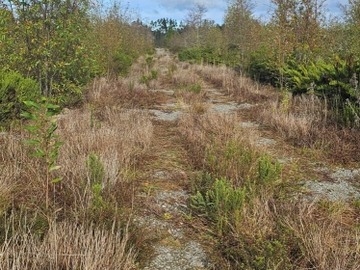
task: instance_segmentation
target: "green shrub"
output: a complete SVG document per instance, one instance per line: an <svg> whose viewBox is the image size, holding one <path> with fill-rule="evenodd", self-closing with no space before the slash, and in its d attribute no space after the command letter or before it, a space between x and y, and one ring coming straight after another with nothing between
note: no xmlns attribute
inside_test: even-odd
<svg viewBox="0 0 360 270"><path fill-rule="evenodd" d="M92 193L92 198L90 206L93 216L102 215L102 211L103 211L110 206L108 204L103 197L103 193L105 177L105 169L103 164L98 155L91 153L87 160L87 165L89 176L88 176L90 188Z"/></svg>
<svg viewBox="0 0 360 270"><path fill-rule="evenodd" d="M360 109L358 103L360 99L359 83L360 71L360 63L353 63L336 57L332 60L325 61L321 59L305 64L301 64L293 59L288 61L286 65L282 68L287 88L295 95L311 93L328 100L328 103L338 121L347 126L358 126Z"/></svg>
<svg viewBox="0 0 360 270"><path fill-rule="evenodd" d="M221 235L226 231L229 230L229 226L235 218L235 216L239 215L242 207L244 203L246 195L246 190L243 188L237 188L233 187L230 181L224 178L220 179L217 179L210 188L210 189L203 193L199 191L191 198L191 204L192 208L197 210L200 214L201 213L211 220L216 224L218 234Z"/></svg>
<svg viewBox="0 0 360 270"><path fill-rule="evenodd" d="M273 59L268 55L271 55L267 48L262 47L258 50L253 52L250 56L249 64L248 68L248 72L251 78L262 83L269 84L274 86L278 85L279 77L279 70Z"/></svg>
<svg viewBox="0 0 360 270"><path fill-rule="evenodd" d="M134 61L134 57L127 53L123 51L120 51L116 53L113 58L113 63L112 72L116 75L126 76L129 72L132 65Z"/></svg>
<svg viewBox="0 0 360 270"><path fill-rule="evenodd" d="M140 79L140 83L144 84L148 87L150 87L150 83L152 80L156 80L158 77L158 71L156 70L151 70L149 75L143 75Z"/></svg>
<svg viewBox="0 0 360 270"><path fill-rule="evenodd" d="M102 184L104 180L105 176L105 170L103 165L100 159L96 154L92 153L91 153L88 158L87 161L87 165L86 163L89 173L89 180L91 185L98 184Z"/></svg>
<svg viewBox="0 0 360 270"><path fill-rule="evenodd" d="M200 93L202 88L201 85L202 84L197 83L196 84L192 84L188 86L187 87L186 89L191 92L196 93L194 94L198 94Z"/></svg>
<svg viewBox="0 0 360 270"><path fill-rule="evenodd" d="M35 101L40 98L40 93L39 84L35 81L29 78L25 78L17 72L13 71L8 71L2 70L0 73L0 123L3 123L7 121L12 119L19 118L22 110L25 109L25 105L22 101L31 100Z"/></svg>
<svg viewBox="0 0 360 270"><path fill-rule="evenodd" d="M217 64L224 63L224 59L221 55L221 53L213 48L206 47L202 48L196 47L195 48L191 48L183 49L183 50L179 52L178 56L180 61L188 61L196 63L201 63L203 62L209 64Z"/></svg>

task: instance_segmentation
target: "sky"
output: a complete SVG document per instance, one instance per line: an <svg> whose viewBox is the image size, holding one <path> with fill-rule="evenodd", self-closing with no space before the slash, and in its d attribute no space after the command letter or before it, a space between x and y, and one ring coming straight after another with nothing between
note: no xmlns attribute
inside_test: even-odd
<svg viewBox="0 0 360 270"><path fill-rule="evenodd" d="M152 20L156 20L160 18L171 18L180 21L185 19L188 12L196 3L204 4L207 8L206 18L214 20L217 23L222 24L227 6L228 0L155 0L128 0L126 2L131 10L133 10L146 24ZM273 9L271 4L271 0L254 0L254 8L253 12L255 17L264 20L268 19ZM337 16L341 14L340 4L346 4L348 0L326 0L325 5L326 13L331 16Z"/></svg>

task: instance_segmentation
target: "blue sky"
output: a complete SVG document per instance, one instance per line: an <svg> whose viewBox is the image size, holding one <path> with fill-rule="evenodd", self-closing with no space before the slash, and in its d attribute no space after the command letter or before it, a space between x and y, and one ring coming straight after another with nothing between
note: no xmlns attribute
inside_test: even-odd
<svg viewBox="0 0 360 270"><path fill-rule="evenodd" d="M145 22L149 22L157 19L166 17L175 19L179 21L185 19L189 9L190 9L197 3L202 3L207 7L208 11L206 14L206 18L211 19L218 23L222 24L228 0L217 0L219 1L211 0L129 0L125 3L128 4L131 10L135 11L141 18ZM255 17L263 19L269 18L269 14L272 12L271 0L254 0L254 13ZM330 15L335 16L341 14L340 8L340 4L346 4L348 0L327 0L325 3L326 12Z"/></svg>

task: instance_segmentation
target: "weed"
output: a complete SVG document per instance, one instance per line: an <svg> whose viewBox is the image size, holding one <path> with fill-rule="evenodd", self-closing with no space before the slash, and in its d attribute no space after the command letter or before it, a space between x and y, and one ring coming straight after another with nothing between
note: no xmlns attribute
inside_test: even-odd
<svg viewBox="0 0 360 270"><path fill-rule="evenodd" d="M143 75L140 80L140 83L145 84L149 89L150 85L150 82L157 79L158 77L158 71L154 70L151 70L149 75Z"/></svg>
<svg viewBox="0 0 360 270"><path fill-rule="evenodd" d="M246 190L241 188L234 188L231 184L228 179L216 179L212 187L203 194L199 191L193 196L191 200L191 204L192 208L202 213L207 217L214 221L216 225L218 234L221 235L227 230L231 220L239 213L244 203L246 195Z"/></svg>
<svg viewBox="0 0 360 270"><path fill-rule="evenodd" d="M201 92L202 88L200 83L195 83L197 84L192 84L187 86L186 89L186 90L196 94L199 94Z"/></svg>
<svg viewBox="0 0 360 270"><path fill-rule="evenodd" d="M53 176L53 171L54 172L62 167L56 164L59 153L59 148L63 143L59 140L59 136L55 133L58 127L53 117L59 111L59 106L48 103L44 97L41 102L37 103L30 101L23 101L28 108L29 112L23 112L21 115L31 121L31 124L25 127L31 134L31 139L25 141L32 149L33 156L40 159L41 167L44 171L43 172L44 181L46 186L46 208L49 208L49 193L50 185L60 182L62 178Z"/></svg>

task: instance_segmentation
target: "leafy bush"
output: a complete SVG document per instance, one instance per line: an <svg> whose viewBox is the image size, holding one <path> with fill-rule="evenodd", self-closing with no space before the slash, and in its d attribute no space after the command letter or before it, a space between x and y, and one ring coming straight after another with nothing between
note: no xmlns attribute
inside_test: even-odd
<svg viewBox="0 0 360 270"><path fill-rule="evenodd" d="M351 84L351 79L357 72L356 66L352 66L344 60L336 58L334 62L327 62L322 59L306 64L301 64L293 60L289 60L286 66L282 70L285 77L285 82L291 91L295 94L302 94L311 91L320 96L325 96L329 98L333 98L338 95L344 100L350 98L355 98L356 93L354 93L355 85Z"/></svg>
<svg viewBox="0 0 360 270"><path fill-rule="evenodd" d="M205 213L206 217L207 217L214 221L217 226L218 232L221 235L226 228L229 229L228 225L231 224L232 219L234 219L234 215L240 211L244 203L246 195L246 188L237 188L233 187L230 181L226 179L222 178L216 180L211 188L204 194L198 191L195 196L193 196L191 202L193 209L197 209Z"/></svg>
<svg viewBox="0 0 360 270"><path fill-rule="evenodd" d="M116 75L126 76L129 72L132 65L134 61L134 57L131 55L123 51L119 51L114 55L113 60L113 68L112 72Z"/></svg>
<svg viewBox="0 0 360 270"><path fill-rule="evenodd" d="M178 56L180 61L189 61L193 62L198 63L204 62L210 64L219 64L224 62L219 52L212 48L207 47L205 48L201 48L195 47L197 48L191 48L183 49L183 50L179 52Z"/></svg>
<svg viewBox="0 0 360 270"><path fill-rule="evenodd" d="M40 97L40 93L39 84L35 81L29 78L25 78L17 72L13 71L8 71L2 70L0 73L0 123L2 123L8 120L20 117L20 113L25 107L23 101L28 100L36 100Z"/></svg>
<svg viewBox="0 0 360 270"><path fill-rule="evenodd" d="M353 63L336 57L333 61L325 61L322 59L305 64L300 64L293 60L288 61L287 65L282 70L285 77L285 83L291 92L297 95L301 94L312 93L318 96L327 98L331 107L339 122L347 125L348 126L358 125L360 109L358 104L360 97L359 85L360 67L360 63Z"/></svg>
<svg viewBox="0 0 360 270"><path fill-rule="evenodd" d="M275 62L269 57L270 53L264 47L255 51L251 54L249 63L248 72L251 78L262 83L269 84L276 86L278 83L279 71Z"/></svg>

